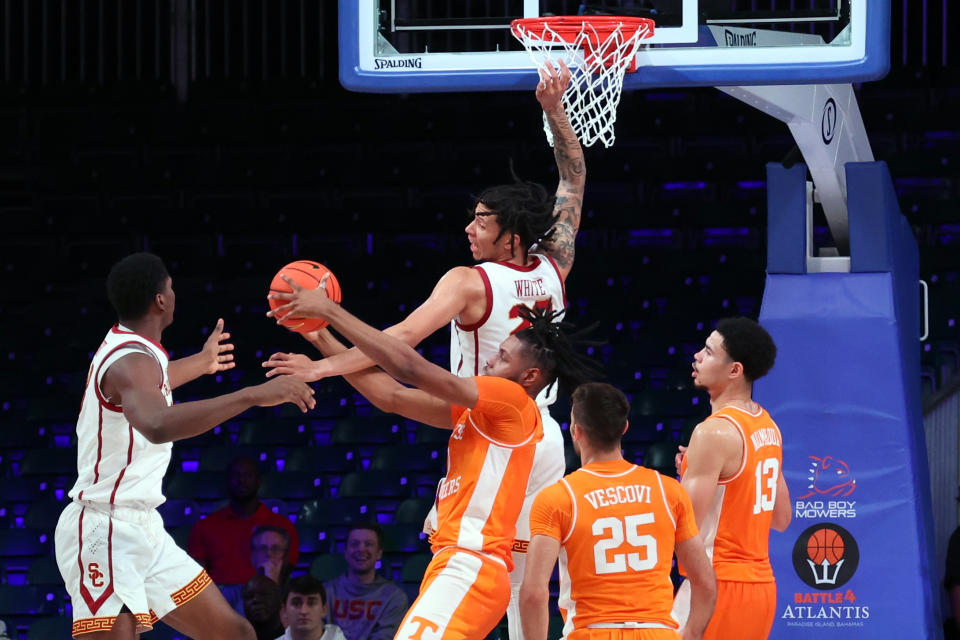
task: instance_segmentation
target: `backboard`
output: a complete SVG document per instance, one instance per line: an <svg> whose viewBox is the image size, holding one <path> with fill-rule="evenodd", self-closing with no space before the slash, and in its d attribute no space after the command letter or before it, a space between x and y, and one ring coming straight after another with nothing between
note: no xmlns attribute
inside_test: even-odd
<svg viewBox="0 0 960 640"><path fill-rule="evenodd" d="M680 86L727 86L781 84L826 84L854 82L881 78L889 67L890 0L610 0L592 3L563 0L339 0L340 82L348 89L367 92L420 92L530 89L537 78L532 61L508 30L513 18L590 13L652 17L657 23L655 34L637 54L638 72L627 76L623 86L628 89Z"/></svg>

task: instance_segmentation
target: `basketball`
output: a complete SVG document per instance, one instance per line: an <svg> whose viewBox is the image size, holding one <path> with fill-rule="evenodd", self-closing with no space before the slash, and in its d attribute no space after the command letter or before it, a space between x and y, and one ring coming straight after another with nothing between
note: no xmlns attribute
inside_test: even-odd
<svg viewBox="0 0 960 640"><path fill-rule="evenodd" d="M324 265L314 261L306 260L300 260L288 264L281 268L273 278L270 285L269 293L289 293L293 290L281 276L286 276L305 289L316 289L325 275L330 274L326 284L327 295L338 304L341 300L342 292L336 276ZM326 327L329 323L325 319L313 318L302 318L286 320L281 315L278 319L282 326L299 333L306 333ZM267 298L271 310L284 305L286 301Z"/></svg>
<svg viewBox="0 0 960 640"><path fill-rule="evenodd" d="M831 529L824 528L814 532L809 539L807 545L807 549L808 557L816 564L821 564L825 558L830 565L836 564L842 557L844 553L844 543L839 533Z"/></svg>

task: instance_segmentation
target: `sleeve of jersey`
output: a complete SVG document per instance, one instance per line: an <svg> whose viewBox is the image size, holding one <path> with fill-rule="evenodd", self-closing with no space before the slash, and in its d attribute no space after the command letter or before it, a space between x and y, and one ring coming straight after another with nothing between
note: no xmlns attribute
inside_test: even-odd
<svg viewBox="0 0 960 640"><path fill-rule="evenodd" d="M563 541L569 531L571 517L569 496L559 482L540 491L536 497L530 511L529 518L531 538L535 535L542 535Z"/></svg>
<svg viewBox="0 0 960 640"><path fill-rule="evenodd" d="M508 444L520 444L528 438L536 426L524 420L525 410L532 401L523 388L516 383L506 379L490 376L475 377L478 391L478 401L472 410L473 416L479 416L482 424L476 424L486 437Z"/></svg>
<svg viewBox="0 0 960 640"><path fill-rule="evenodd" d="M674 481L672 485L674 495L674 499L671 501L677 526L676 536L675 541L681 542L698 534L698 530L691 501L688 494L678 482Z"/></svg>

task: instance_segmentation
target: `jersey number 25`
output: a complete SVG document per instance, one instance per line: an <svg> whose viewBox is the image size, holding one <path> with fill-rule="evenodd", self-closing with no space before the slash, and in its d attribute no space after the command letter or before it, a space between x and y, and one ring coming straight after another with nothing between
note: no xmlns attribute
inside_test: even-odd
<svg viewBox="0 0 960 640"><path fill-rule="evenodd" d="M603 535L605 531L610 531L610 536L597 541L594 547L595 570L597 575L626 572L628 567L634 571L643 571L651 569L657 565L657 542L655 536L639 533L639 526L654 523L654 513L646 513L627 516L622 519L615 517L598 518L592 525L593 536ZM621 546L626 541L632 547L645 550L644 557L637 551L626 553L616 553L608 557L608 552Z"/></svg>

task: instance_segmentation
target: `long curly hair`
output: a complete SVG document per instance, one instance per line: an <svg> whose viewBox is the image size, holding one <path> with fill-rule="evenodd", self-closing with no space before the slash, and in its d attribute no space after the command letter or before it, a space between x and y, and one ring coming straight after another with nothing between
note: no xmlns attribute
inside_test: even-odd
<svg viewBox="0 0 960 640"><path fill-rule="evenodd" d="M540 184L521 180L510 168L514 183L489 187L476 196L469 213L471 217L476 215L476 205L481 203L491 211L480 215L495 215L500 228L497 241L506 233L518 235L524 252L528 251L534 245L540 245L550 241L554 232L553 228L558 216L554 211L556 197Z"/></svg>
<svg viewBox="0 0 960 640"><path fill-rule="evenodd" d="M526 346L528 356L543 372L550 384L557 380L562 392L568 395L580 385L602 375L600 365L595 361L577 351L577 347L596 346L601 342L583 340L584 335L592 331L596 324L576 332L572 323L557 320L564 310L553 311L545 309L522 306L519 311L521 318L531 325L514 335Z"/></svg>

